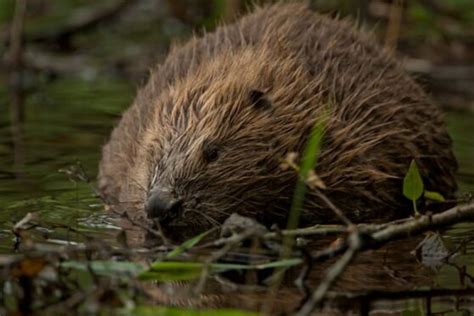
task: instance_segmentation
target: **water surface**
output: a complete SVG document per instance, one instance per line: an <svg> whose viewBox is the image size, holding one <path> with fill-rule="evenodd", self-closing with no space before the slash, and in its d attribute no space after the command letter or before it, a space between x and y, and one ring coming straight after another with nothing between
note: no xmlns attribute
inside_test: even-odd
<svg viewBox="0 0 474 316"><path fill-rule="evenodd" d="M45 81L27 94L25 105L25 119L20 129L13 130L8 115L0 115L0 255L13 253L15 239L11 231L12 226L29 212L38 212L47 227L39 228L33 238L50 243L80 242L84 238L80 234L71 232L66 226L75 227L79 232L100 237L113 243L118 228L113 225L103 211L103 205L94 192L94 185L101 148L122 111L128 106L133 97L135 88L128 82L115 79L88 80L63 78L59 80ZM474 115L455 112L447 114L447 123L454 142L455 152L460 164L459 177L460 191L474 193ZM464 268L469 275L474 275L474 243L468 243L466 253L455 258L455 264L444 265L433 271L432 281L440 287L460 289L464 288L469 280L461 276L459 270ZM474 236L474 224L461 224L448 231L444 237L456 244ZM395 310L418 311L421 303L416 300L403 300ZM452 301L440 300L432 305L433 310L452 309ZM5 90L0 90L0 107L8 109L8 97ZM387 308L387 302L380 309Z"/></svg>

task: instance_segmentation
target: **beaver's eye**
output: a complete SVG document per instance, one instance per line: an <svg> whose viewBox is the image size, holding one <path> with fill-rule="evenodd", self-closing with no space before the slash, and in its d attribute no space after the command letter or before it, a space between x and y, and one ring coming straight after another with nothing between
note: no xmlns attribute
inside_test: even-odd
<svg viewBox="0 0 474 316"><path fill-rule="evenodd" d="M252 105L254 107L258 110L267 111L265 110L270 110L272 107L270 100L268 100L264 92L257 90L251 90L249 94L249 98Z"/></svg>
<svg viewBox="0 0 474 316"><path fill-rule="evenodd" d="M214 161L218 159L219 155L219 148L217 145L213 144L208 144L204 146L203 153L203 157L205 161L209 163Z"/></svg>

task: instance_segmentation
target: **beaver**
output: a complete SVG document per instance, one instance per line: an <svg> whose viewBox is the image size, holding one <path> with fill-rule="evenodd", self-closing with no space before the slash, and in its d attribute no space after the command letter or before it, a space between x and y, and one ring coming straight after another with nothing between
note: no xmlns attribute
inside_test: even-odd
<svg viewBox="0 0 474 316"><path fill-rule="evenodd" d="M218 225L234 212L268 224L286 222L298 176L296 170L281 168L281 162L288 153L298 153L300 159L313 126L324 118L324 133L315 171L326 187L322 193L354 222L381 221L405 216L412 211L402 193L403 180L411 161L415 160L427 189L451 198L456 190L455 173L458 165L452 151L452 142L445 128L441 112L417 83L409 77L391 54L383 50L370 35L361 31L349 19L336 19L316 13L303 3L280 4L257 6L253 12L230 25L218 27L214 32L202 35L172 48L164 62L152 70L148 83L139 91L132 105L125 113L104 148L98 179L99 190L109 204L156 219L165 227L201 230ZM301 217L301 225L335 221L333 212L315 191L308 189Z"/></svg>

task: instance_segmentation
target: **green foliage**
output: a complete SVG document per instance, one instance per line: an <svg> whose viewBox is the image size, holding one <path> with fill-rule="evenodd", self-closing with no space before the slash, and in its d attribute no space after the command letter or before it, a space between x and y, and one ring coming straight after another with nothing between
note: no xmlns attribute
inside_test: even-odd
<svg viewBox="0 0 474 316"><path fill-rule="evenodd" d="M415 161L412 160L408 171L404 178L403 183L403 192L404 196L411 200L412 200L415 213L417 214L418 212L416 205L416 201L420 198L423 193L424 186L422 179Z"/></svg>
<svg viewBox="0 0 474 316"><path fill-rule="evenodd" d="M306 184L306 180L311 171L315 168L320 151L326 125L327 121L327 114L325 111L322 116L315 123L313 127L305 149L303 158L299 172L299 177L295 189L287 224L287 229L294 229L298 227L301 213L307 188ZM295 239L291 236L286 236L283 240L283 250L280 257L283 261L289 258L293 245ZM281 270L274 273L281 275L282 270Z"/></svg>
<svg viewBox="0 0 474 316"><path fill-rule="evenodd" d="M248 312L236 310L228 309L202 310L191 310L187 309L157 306L139 306L133 310L131 314L138 316L202 316L249 316L260 315L253 312Z"/></svg>
<svg viewBox="0 0 474 316"><path fill-rule="evenodd" d="M300 215L303 205L306 192L306 186L305 181L309 174L315 167L320 151L325 129L327 118L325 114L321 119L317 120L312 130L305 149L299 173L299 177L293 197L292 204L287 225L287 229L295 229L298 225Z"/></svg>
<svg viewBox="0 0 474 316"><path fill-rule="evenodd" d="M14 5L15 1L13 0L3 0L1 1L0 2L0 26L10 20L13 15L14 9Z"/></svg>
<svg viewBox="0 0 474 316"><path fill-rule="evenodd" d="M143 272L138 276L142 280L154 280L164 282L173 281L190 280L198 278L201 274L204 266L203 263L197 262L188 262L170 261L168 262L157 262L153 264L149 270Z"/></svg>
<svg viewBox="0 0 474 316"><path fill-rule="evenodd" d="M185 251L190 249L200 242L206 236L214 230L211 229L192 238L184 242L179 246L173 250L169 252L166 256L168 258L176 257Z"/></svg>
<svg viewBox="0 0 474 316"><path fill-rule="evenodd" d="M440 193L432 191L425 190L424 193L424 197L427 199L432 200L437 202L441 202L445 201L445 198Z"/></svg>
<svg viewBox="0 0 474 316"><path fill-rule="evenodd" d="M437 1L440 5L441 10L434 10L430 7L418 1L411 1L407 3L407 21L410 25L406 29L411 40L422 39L424 44L438 42L448 39L462 39L474 25L474 1L470 0L446 0L444 1Z"/></svg>
<svg viewBox="0 0 474 316"><path fill-rule="evenodd" d="M313 128L307 145L305 149L302 163L300 173L301 178L306 178L311 170L315 168L316 164L321 148L322 139L323 137L326 124L326 117L317 121Z"/></svg>
<svg viewBox="0 0 474 316"><path fill-rule="evenodd" d="M165 261L161 261L153 263L150 269L139 274L139 278L143 280L152 280L164 282L174 281L191 280L200 277L206 268L207 266L209 273L219 273L231 270L260 270L276 268L286 268L301 264L302 260L300 259L287 259L263 264L253 265L249 265L225 263L212 263L208 264L200 262Z"/></svg>
<svg viewBox="0 0 474 316"><path fill-rule="evenodd" d="M422 195L424 186L417 166L415 161L412 160L408 171L404 179L403 186L403 194L408 198L412 200L417 200Z"/></svg>

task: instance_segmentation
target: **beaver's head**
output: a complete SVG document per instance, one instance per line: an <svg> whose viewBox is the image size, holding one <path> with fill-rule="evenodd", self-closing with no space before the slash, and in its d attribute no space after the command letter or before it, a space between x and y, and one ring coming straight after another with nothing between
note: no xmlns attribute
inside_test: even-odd
<svg viewBox="0 0 474 316"><path fill-rule="evenodd" d="M178 81L161 93L141 139L135 166L129 169L132 185L138 189L148 216L157 219L165 226L194 226L202 229L220 223L233 212L258 218L267 217L266 223L282 221L291 202L296 175L294 170L283 171L280 167L281 160L288 151L299 151L304 144L307 133L314 121L307 117L315 117L315 107L308 106L308 102L318 102L319 96L305 69L293 59L277 61L263 51L247 50L225 55L201 66L190 75Z"/></svg>

